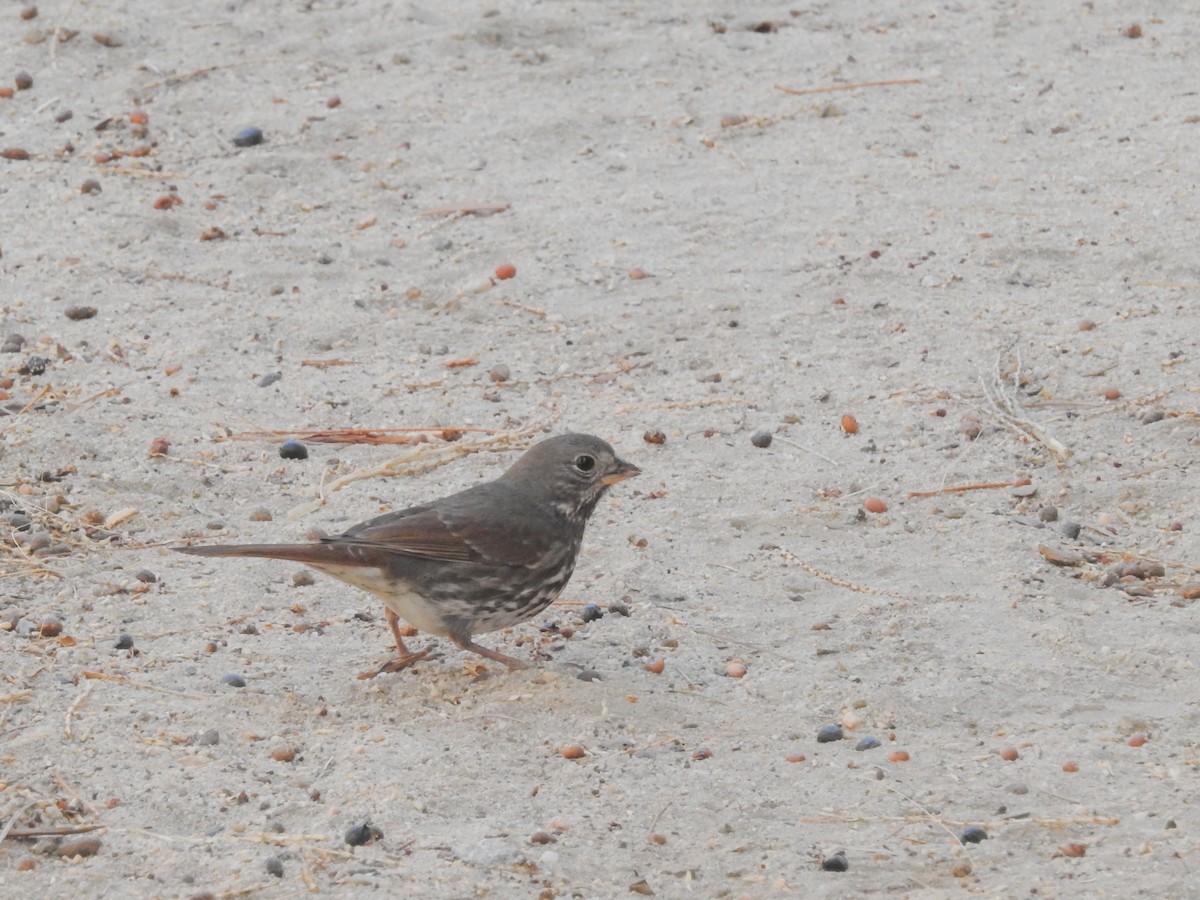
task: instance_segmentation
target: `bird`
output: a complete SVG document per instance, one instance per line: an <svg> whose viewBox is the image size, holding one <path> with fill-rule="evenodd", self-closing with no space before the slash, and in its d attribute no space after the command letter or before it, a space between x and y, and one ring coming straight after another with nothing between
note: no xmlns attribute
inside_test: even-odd
<svg viewBox="0 0 1200 900"><path fill-rule="evenodd" d="M435 501L380 515L336 535L301 544L223 544L174 547L179 552L209 557L254 557L297 561L380 597L399 655L359 678L403 670L430 655L433 646L411 652L401 635L400 618L418 630L449 639L456 646L516 670L526 668L526 663L475 642L474 635L507 628L528 620L552 604L572 576L588 519L609 487L642 473L637 466L620 458L608 443L594 435L570 433L547 438L531 447L499 477Z"/></svg>

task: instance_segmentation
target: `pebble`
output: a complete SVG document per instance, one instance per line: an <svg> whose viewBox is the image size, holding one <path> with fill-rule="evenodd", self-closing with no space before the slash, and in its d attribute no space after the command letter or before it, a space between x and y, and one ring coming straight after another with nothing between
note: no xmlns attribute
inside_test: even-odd
<svg viewBox="0 0 1200 900"><path fill-rule="evenodd" d="M282 878L284 874L283 862L277 856L270 856L265 861L265 869L268 874L278 878Z"/></svg>
<svg viewBox="0 0 1200 900"><path fill-rule="evenodd" d="M59 112L55 117L55 122L61 124L73 118L73 111L67 109Z"/></svg>
<svg viewBox="0 0 1200 900"><path fill-rule="evenodd" d="M217 746L220 742L220 735L217 729L213 728L209 728L204 731L197 737L196 741L197 745L204 746Z"/></svg>
<svg viewBox="0 0 1200 900"><path fill-rule="evenodd" d="M1078 538L1082 527L1079 523L1070 521L1064 521L1061 527L1061 530L1064 536L1071 540Z"/></svg>
<svg viewBox="0 0 1200 900"><path fill-rule="evenodd" d="M142 583L156 583L158 580L157 576L149 570L145 569L139 569L134 575L136 580Z"/></svg>
<svg viewBox="0 0 1200 900"><path fill-rule="evenodd" d="M1023 783L1013 783L1006 788L1011 793L1018 795L1024 795L1028 793L1029 789L1027 785Z"/></svg>
<svg viewBox="0 0 1200 900"><path fill-rule="evenodd" d="M445 252L451 249L454 243L448 238L443 236L436 239L433 244L435 251L441 252Z"/></svg>
<svg viewBox="0 0 1200 900"><path fill-rule="evenodd" d="M1164 420L1165 414L1163 410L1156 409L1154 410L1150 410L1143 414L1140 421L1144 425L1152 424Z"/></svg>
<svg viewBox="0 0 1200 900"><path fill-rule="evenodd" d="M0 151L0 157L14 161L25 161L30 159L30 154L22 148L14 147L10 147Z"/></svg>
<svg viewBox="0 0 1200 900"><path fill-rule="evenodd" d="M346 832L344 837L345 843L352 847L361 846L383 838L383 834L381 830L367 822L353 824Z"/></svg>
<svg viewBox="0 0 1200 900"><path fill-rule="evenodd" d="M977 844L988 838L986 831L982 828L975 826L971 826L966 828L960 833L959 838L960 842L964 844L971 843Z"/></svg>
<svg viewBox="0 0 1200 900"><path fill-rule="evenodd" d="M37 629L38 634L43 637L58 637L62 632L63 626L61 621L54 617L45 617L39 623Z"/></svg>
<svg viewBox="0 0 1200 900"><path fill-rule="evenodd" d="M509 366L502 364L498 364L489 370L489 378L496 383L501 383L509 381L511 377L511 372Z"/></svg>
<svg viewBox="0 0 1200 900"><path fill-rule="evenodd" d="M609 604L609 612L625 617L629 617L631 614L630 609L624 604L616 603L618 604Z"/></svg>
<svg viewBox="0 0 1200 900"><path fill-rule="evenodd" d="M817 735L816 739L818 743L822 743L838 741L844 739L844 733L842 727L838 725L828 725L821 728Z"/></svg>
<svg viewBox="0 0 1200 900"><path fill-rule="evenodd" d="M231 142L236 146L241 147L251 147L262 143L264 139L264 135L261 129L254 127L247 127L240 130L231 138Z"/></svg>
<svg viewBox="0 0 1200 900"><path fill-rule="evenodd" d="M753 446L764 449L769 447L773 440L773 435L768 431L764 429L760 429L753 432L750 439Z"/></svg>
<svg viewBox="0 0 1200 900"><path fill-rule="evenodd" d="M282 373L277 371L265 374L258 380L257 385L258 387L263 388L268 387L282 379Z"/></svg>
<svg viewBox="0 0 1200 900"><path fill-rule="evenodd" d="M584 669L579 672L576 677L579 680L587 682L594 682L602 680L601 674L594 670Z"/></svg>
<svg viewBox="0 0 1200 900"><path fill-rule="evenodd" d="M1058 520L1058 511L1056 507L1052 505L1043 505L1038 512L1038 517L1041 522L1052 522Z"/></svg>
<svg viewBox="0 0 1200 900"><path fill-rule="evenodd" d="M96 194L102 192L102 187L99 181L95 179L86 179L81 185L79 189L81 194Z"/></svg>
<svg viewBox="0 0 1200 900"><path fill-rule="evenodd" d="M646 443L657 445L665 444L667 437L663 431L656 429L645 431L643 438Z"/></svg>
<svg viewBox="0 0 1200 900"><path fill-rule="evenodd" d="M315 577L307 570L300 570L295 573L292 578L293 587L306 587L315 584Z"/></svg>
<svg viewBox="0 0 1200 900"><path fill-rule="evenodd" d="M581 614L581 618L584 623L588 623L603 618L604 614L603 610L598 606L594 604L588 604L583 607Z"/></svg>
<svg viewBox="0 0 1200 900"><path fill-rule="evenodd" d="M308 451L305 445L299 441L293 440L289 440L281 444L279 450L280 457L284 459L301 460L308 458Z"/></svg>
<svg viewBox="0 0 1200 900"><path fill-rule="evenodd" d="M14 80L17 90L27 90L33 87L33 78L28 72L22 71L17 73Z"/></svg>
<svg viewBox="0 0 1200 900"><path fill-rule="evenodd" d="M25 361L18 369L18 374L28 376L40 376L44 374L50 362L46 358L34 355L29 357Z"/></svg>
<svg viewBox="0 0 1200 900"><path fill-rule="evenodd" d="M69 859L77 857L89 857L94 856L100 851L102 844L99 839L88 837L64 842L57 848L57 854L64 859Z"/></svg>
<svg viewBox="0 0 1200 900"><path fill-rule="evenodd" d="M2 345L0 345L0 352L12 353L19 352L22 348L25 342L25 338L21 335L17 333L11 333L5 337Z"/></svg>
<svg viewBox="0 0 1200 900"><path fill-rule="evenodd" d="M131 634L123 633L119 635L114 647L116 650L131 650L134 646L134 640Z"/></svg>
<svg viewBox="0 0 1200 900"><path fill-rule="evenodd" d="M237 688L244 688L246 685L246 681L242 676L235 673L229 673L222 676L222 681L231 686Z"/></svg>
<svg viewBox="0 0 1200 900"><path fill-rule="evenodd" d="M876 737L866 736L859 740L855 746L855 751L864 751L877 748L882 744Z"/></svg>
<svg viewBox="0 0 1200 900"><path fill-rule="evenodd" d="M833 872L844 872L848 871L849 865L848 860L844 851L839 851L821 861L821 870Z"/></svg>

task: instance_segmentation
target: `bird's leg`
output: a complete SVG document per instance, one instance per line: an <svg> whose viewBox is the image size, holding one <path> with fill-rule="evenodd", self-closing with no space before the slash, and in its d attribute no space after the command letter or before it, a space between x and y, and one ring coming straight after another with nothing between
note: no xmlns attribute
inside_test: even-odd
<svg viewBox="0 0 1200 900"><path fill-rule="evenodd" d="M510 671L514 671L529 668L528 664L495 650L480 645L472 641L469 636L451 634L450 638L455 645L461 649L472 652L505 665Z"/></svg>
<svg viewBox="0 0 1200 900"><path fill-rule="evenodd" d="M389 608L385 608L387 620L395 641L398 653L397 657L386 662L376 670L370 670L359 675L360 680L373 678L381 674L398 672L428 657L433 647L427 647L422 650L415 652L410 651L404 643L399 624L399 617Z"/></svg>

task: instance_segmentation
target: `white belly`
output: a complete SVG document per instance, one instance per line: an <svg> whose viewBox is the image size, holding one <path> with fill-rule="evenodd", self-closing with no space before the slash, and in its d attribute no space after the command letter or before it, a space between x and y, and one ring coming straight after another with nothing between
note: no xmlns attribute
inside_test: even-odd
<svg viewBox="0 0 1200 900"><path fill-rule="evenodd" d="M362 589L380 598L391 611L420 631L439 636L448 636L448 631L436 607L417 594L396 583L387 580L383 571L377 567L323 565L316 568L338 579Z"/></svg>

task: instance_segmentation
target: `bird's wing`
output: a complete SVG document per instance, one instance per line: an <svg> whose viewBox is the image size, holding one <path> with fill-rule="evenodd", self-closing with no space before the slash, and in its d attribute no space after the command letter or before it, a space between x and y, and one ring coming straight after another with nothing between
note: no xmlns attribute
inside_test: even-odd
<svg viewBox="0 0 1200 900"><path fill-rule="evenodd" d="M434 503L385 514L356 526L339 536L327 539L331 542L375 546L389 551L422 558L506 566L533 566L544 556L553 533L532 523L541 518L528 516L520 501L494 483L488 483Z"/></svg>

